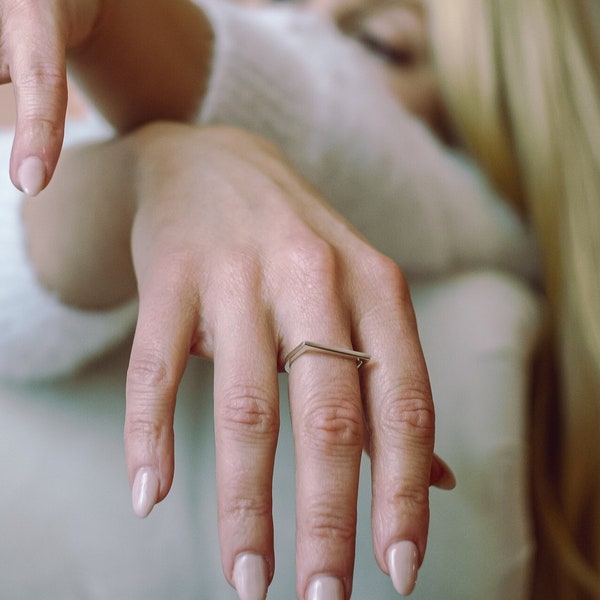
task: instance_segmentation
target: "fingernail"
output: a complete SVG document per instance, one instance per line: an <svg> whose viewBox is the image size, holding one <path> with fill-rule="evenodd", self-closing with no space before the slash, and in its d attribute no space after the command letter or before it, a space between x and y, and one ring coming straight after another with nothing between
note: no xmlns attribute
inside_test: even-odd
<svg viewBox="0 0 600 600"><path fill-rule="evenodd" d="M21 164L18 171L18 179L23 192L30 196L35 196L42 190L46 178L45 167L42 161L37 156L31 156L24 159Z"/></svg>
<svg viewBox="0 0 600 600"><path fill-rule="evenodd" d="M145 518L150 513L154 506L158 497L159 483L158 478L153 469L146 467L142 467L137 471L132 488L132 501L133 509L136 515L141 518Z"/></svg>
<svg viewBox="0 0 600 600"><path fill-rule="evenodd" d="M394 544L388 549L386 558L388 568L394 587L399 594L405 596L410 594L413 590L416 584L418 571L418 563L419 555L417 547L413 542L407 541L402 541Z"/></svg>
<svg viewBox="0 0 600 600"><path fill-rule="evenodd" d="M319 576L311 581L307 593L307 600L344 600L344 588L341 581L331 576Z"/></svg>
<svg viewBox="0 0 600 600"><path fill-rule="evenodd" d="M237 557L235 563L233 573L233 582L240 600L265 600L267 594L268 584L268 570L266 561L262 556L250 553L246 553Z"/></svg>

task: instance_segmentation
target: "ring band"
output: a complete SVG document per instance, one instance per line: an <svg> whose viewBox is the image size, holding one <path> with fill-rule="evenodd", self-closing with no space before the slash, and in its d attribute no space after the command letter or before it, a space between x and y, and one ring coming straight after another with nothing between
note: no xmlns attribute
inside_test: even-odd
<svg viewBox="0 0 600 600"><path fill-rule="evenodd" d="M286 372L289 373L291 365L297 358L305 352L310 350L337 355L342 357L355 359L357 363L357 369L361 367L363 364L371 359L370 355L365 353L343 348L332 347L309 341L303 341L290 352L287 355L284 360L284 367Z"/></svg>

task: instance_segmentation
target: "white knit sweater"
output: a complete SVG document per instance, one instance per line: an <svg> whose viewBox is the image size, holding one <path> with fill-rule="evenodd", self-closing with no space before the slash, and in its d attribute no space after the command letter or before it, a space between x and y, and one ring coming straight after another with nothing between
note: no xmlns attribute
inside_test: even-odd
<svg viewBox="0 0 600 600"><path fill-rule="evenodd" d="M254 131L277 143L300 172L380 250L397 261L410 277L430 276L476 265L492 265L530 277L536 272L535 245L523 224L496 194L476 169L463 157L445 150L422 124L410 116L392 99L383 82L378 80L366 66L367 55L359 45L340 36L334 28L317 17L283 6L257 10L216 2L201 1L215 29L214 62L207 94L197 119L200 123L237 125ZM129 336L135 324L137 301L107 312L83 312L62 305L38 284L27 257L25 233L21 221L21 197L8 180L7 169L12 132L0 135L0 377L12 379L43 378L68 373L93 359ZM68 127L65 144L104 137L109 131L93 114L88 121Z"/></svg>

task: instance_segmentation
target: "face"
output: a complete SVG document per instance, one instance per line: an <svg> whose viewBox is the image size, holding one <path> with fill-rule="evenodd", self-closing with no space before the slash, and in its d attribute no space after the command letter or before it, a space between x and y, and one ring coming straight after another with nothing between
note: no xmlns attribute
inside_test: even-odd
<svg viewBox="0 0 600 600"><path fill-rule="evenodd" d="M419 0L307 0L307 6L335 21L342 32L362 44L373 57L375 67L383 72L392 94L412 113L427 123L443 140L447 137L441 97L430 54L426 14Z"/></svg>

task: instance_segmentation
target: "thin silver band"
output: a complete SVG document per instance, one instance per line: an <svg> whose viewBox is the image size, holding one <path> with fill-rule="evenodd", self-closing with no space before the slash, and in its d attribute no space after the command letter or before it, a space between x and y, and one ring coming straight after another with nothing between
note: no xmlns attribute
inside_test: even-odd
<svg viewBox="0 0 600 600"><path fill-rule="evenodd" d="M353 350L335 347L332 347L317 343L308 341L303 341L290 352L289 352L285 358L285 363L284 367L286 372L289 373L291 365L300 355L309 350L317 351L355 359L357 363L357 368L360 368L363 364L371 359L371 355Z"/></svg>

